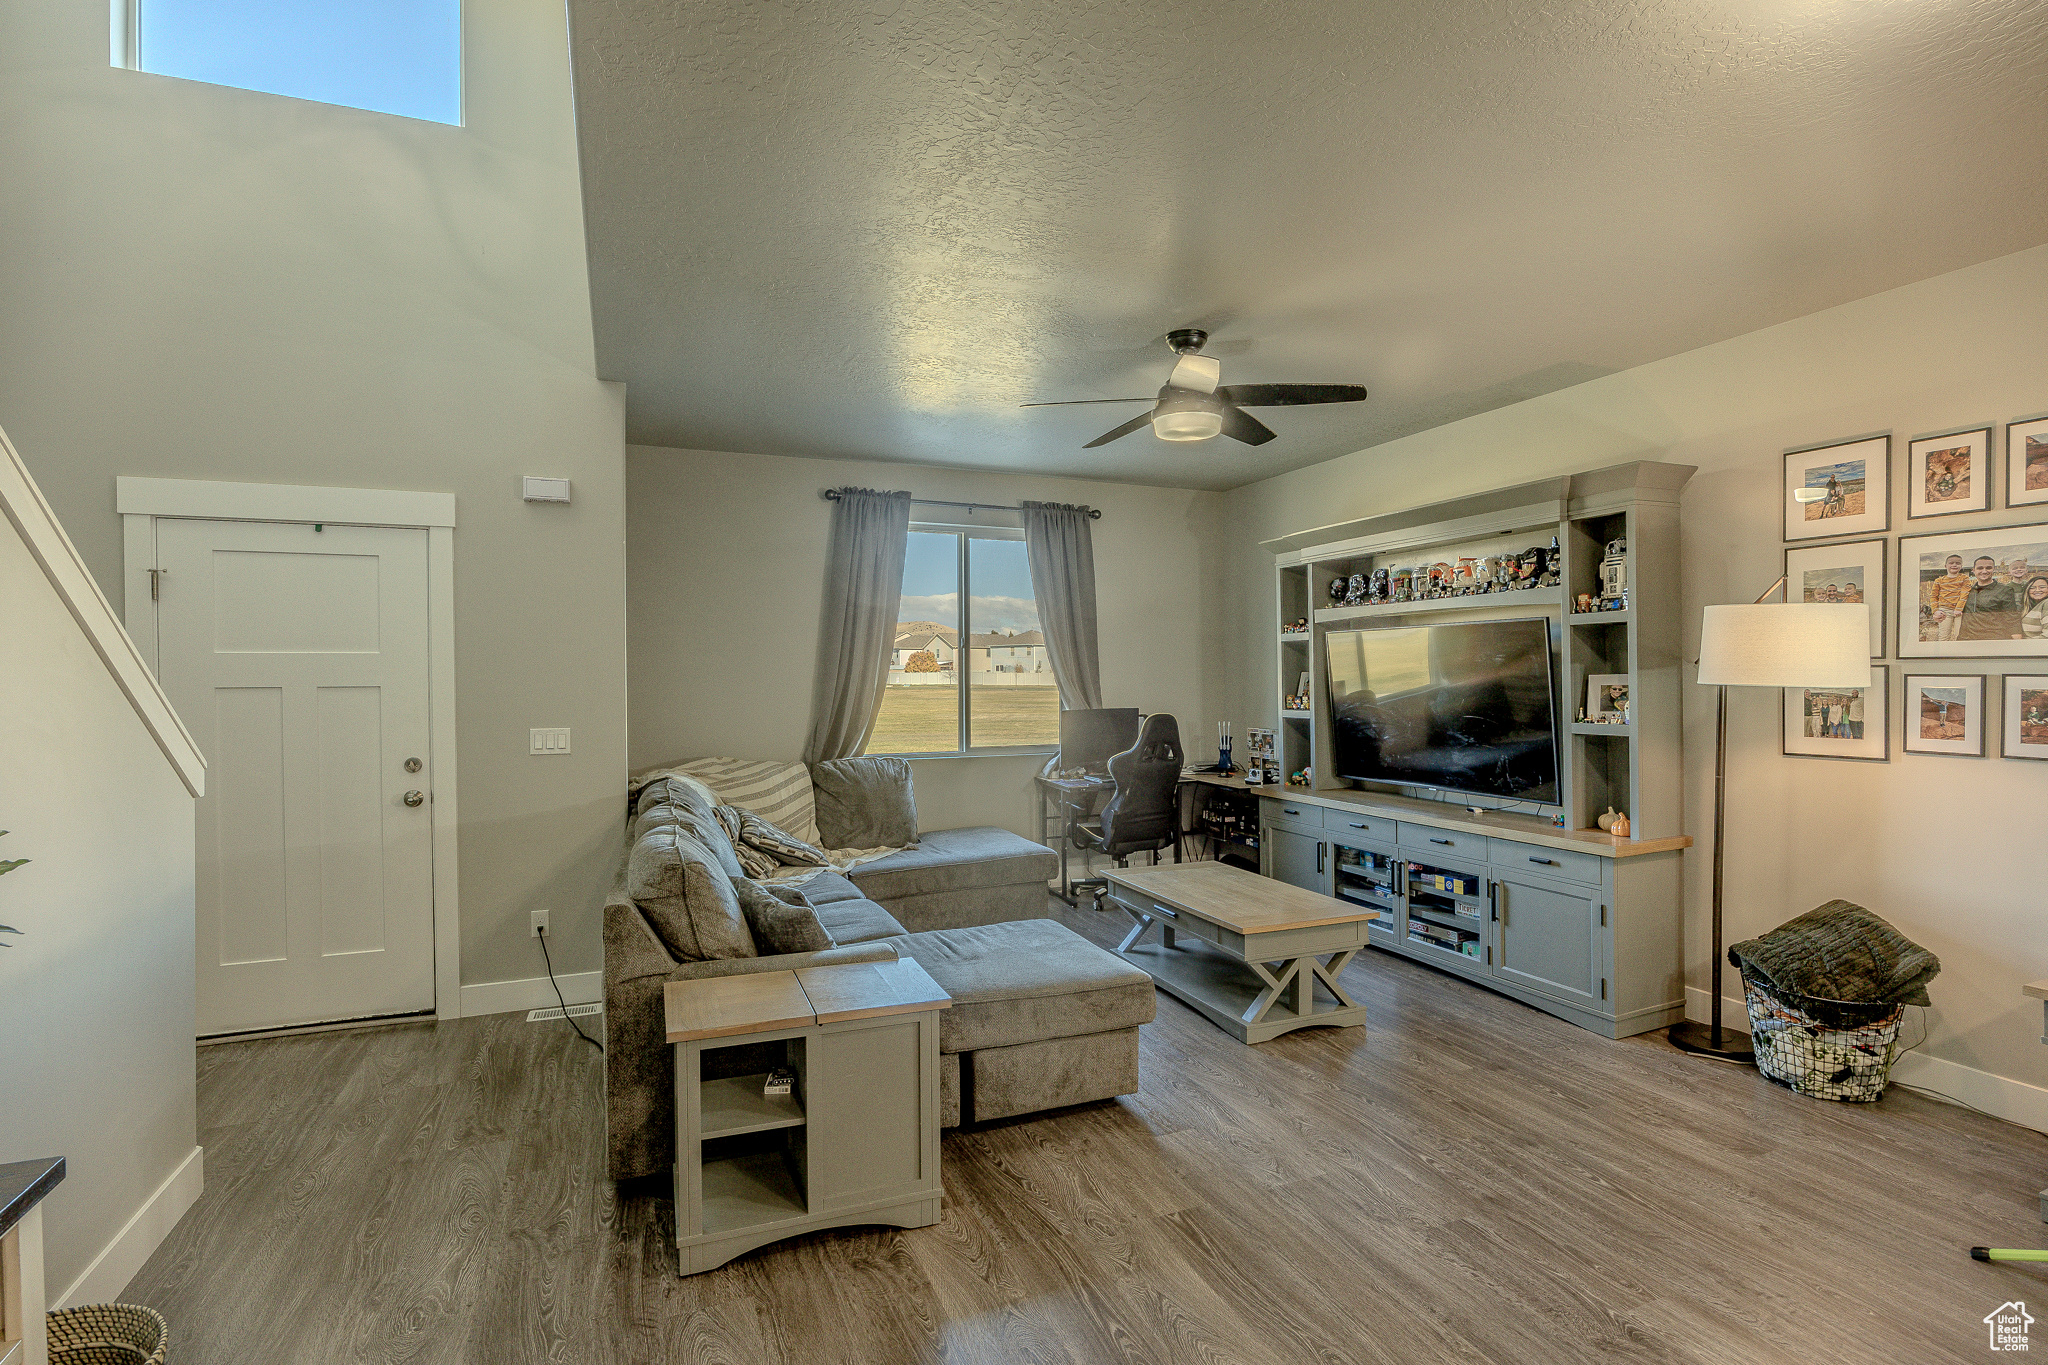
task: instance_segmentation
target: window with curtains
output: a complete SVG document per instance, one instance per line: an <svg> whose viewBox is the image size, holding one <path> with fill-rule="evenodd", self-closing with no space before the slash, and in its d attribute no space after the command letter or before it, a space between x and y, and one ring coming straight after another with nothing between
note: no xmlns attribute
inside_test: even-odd
<svg viewBox="0 0 2048 1365"><path fill-rule="evenodd" d="M1021 530L993 527L958 528L914 522L909 533L896 633L882 705L865 750L868 754L918 755L1047 751L1058 747L1059 695L1042 635Z"/></svg>

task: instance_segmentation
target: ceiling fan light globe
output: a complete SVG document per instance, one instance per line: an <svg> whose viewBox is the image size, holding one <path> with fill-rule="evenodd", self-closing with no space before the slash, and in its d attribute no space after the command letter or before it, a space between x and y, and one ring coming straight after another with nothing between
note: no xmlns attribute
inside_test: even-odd
<svg viewBox="0 0 2048 1365"><path fill-rule="evenodd" d="M1164 441L1189 442L1214 438L1221 433L1223 424L1222 415L1218 412L1194 409L1159 413L1152 420L1155 435Z"/></svg>

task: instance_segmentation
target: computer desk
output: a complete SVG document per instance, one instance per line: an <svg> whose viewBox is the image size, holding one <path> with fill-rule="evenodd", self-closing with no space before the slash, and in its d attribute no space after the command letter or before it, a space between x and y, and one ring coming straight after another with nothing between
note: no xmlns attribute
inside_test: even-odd
<svg viewBox="0 0 2048 1365"><path fill-rule="evenodd" d="M1065 836L1066 822L1061 813L1065 806L1115 792L1115 780L1107 774L1068 778L1040 774L1036 779L1039 794L1038 825L1039 843L1051 847L1056 836L1060 860L1059 886L1055 893L1069 906L1078 906L1078 898L1073 894L1069 868L1070 841ZM1268 785L1247 785L1241 777L1184 770L1179 779L1180 786L1201 785L1241 791L1263 792L1278 790ZM1186 838L1187 830L1183 827L1181 837Z"/></svg>

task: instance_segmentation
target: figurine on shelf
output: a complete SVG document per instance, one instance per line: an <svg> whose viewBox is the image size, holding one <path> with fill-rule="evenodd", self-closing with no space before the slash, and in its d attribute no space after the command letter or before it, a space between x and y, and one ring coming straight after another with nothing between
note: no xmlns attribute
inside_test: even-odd
<svg viewBox="0 0 2048 1365"><path fill-rule="evenodd" d="M1287 785L1302 788L1308 788L1311 784L1311 768L1305 767L1287 778Z"/></svg>
<svg viewBox="0 0 2048 1365"><path fill-rule="evenodd" d="M1562 554L1557 535L1553 535L1549 546L1540 579L1540 586L1551 587L1558 586L1561 581Z"/></svg>
<svg viewBox="0 0 2048 1365"><path fill-rule="evenodd" d="M1617 814L1611 825L1610 830L1611 835L1616 838L1624 838L1629 836L1631 828L1629 818L1625 812Z"/></svg>
<svg viewBox="0 0 2048 1365"><path fill-rule="evenodd" d="M1308 618L1302 617L1295 620L1283 628L1283 633L1292 634L1308 634L1309 625Z"/></svg>
<svg viewBox="0 0 2048 1365"><path fill-rule="evenodd" d="M1328 586L1329 603L1331 607L1343 606L1349 580L1343 575L1338 575L1332 578Z"/></svg>
<svg viewBox="0 0 2048 1365"><path fill-rule="evenodd" d="M1600 596L1601 610L1623 609L1616 604L1625 602L1627 590L1627 542L1625 538L1617 538L1606 543L1604 556L1599 566Z"/></svg>
<svg viewBox="0 0 2048 1365"><path fill-rule="evenodd" d="M1591 593L1581 593L1576 596L1574 607L1575 613L1586 614L1594 611L1594 599Z"/></svg>
<svg viewBox="0 0 2048 1365"><path fill-rule="evenodd" d="M1391 578L1392 591L1390 600L1397 603L1405 603L1411 599L1414 570L1407 568L1397 568L1392 571Z"/></svg>
<svg viewBox="0 0 2048 1365"><path fill-rule="evenodd" d="M1479 593L1488 593L1496 589L1500 561L1498 556L1486 555L1477 559L1474 568L1475 591Z"/></svg>
<svg viewBox="0 0 2048 1365"><path fill-rule="evenodd" d="M1531 546L1516 557L1513 586L1517 589L1527 589L1535 587L1544 570L1545 552L1541 547Z"/></svg>
<svg viewBox="0 0 2048 1365"><path fill-rule="evenodd" d="M1351 574L1348 583L1346 598L1346 605L1358 605L1366 602L1367 586L1367 578L1363 572Z"/></svg>
<svg viewBox="0 0 2048 1365"><path fill-rule="evenodd" d="M1368 591L1368 602L1375 604L1383 603L1389 600L1391 590L1390 571L1384 567L1378 567L1373 570L1369 580Z"/></svg>
<svg viewBox="0 0 2048 1365"><path fill-rule="evenodd" d="M1610 832L1618 817L1614 809L1611 805L1596 819L1596 825L1604 832Z"/></svg>

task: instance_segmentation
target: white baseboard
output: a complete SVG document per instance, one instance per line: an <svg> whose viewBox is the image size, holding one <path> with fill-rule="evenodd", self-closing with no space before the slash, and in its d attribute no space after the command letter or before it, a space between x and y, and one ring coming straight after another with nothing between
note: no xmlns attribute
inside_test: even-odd
<svg viewBox="0 0 2048 1365"><path fill-rule="evenodd" d="M56 1308L117 1301L135 1275L204 1191L203 1148L197 1145L52 1305Z"/></svg>
<svg viewBox="0 0 2048 1365"><path fill-rule="evenodd" d="M533 978L466 984L460 988L461 1014L465 1017L556 1006L564 1001L570 1005L599 1002L603 995L602 972L592 971L559 975L554 979L560 986L562 1001L557 1000L555 989L546 976Z"/></svg>
<svg viewBox="0 0 2048 1365"><path fill-rule="evenodd" d="M2048 1131L2048 1089L1916 1051L1901 1052L1891 1071L1893 1081L1936 1091L2003 1119L2041 1131ZM1704 1022L1709 1016L1710 995L1705 989L1687 988L1687 1017ZM1724 1020L1747 1032L1748 1020L1744 1001L1724 997Z"/></svg>

